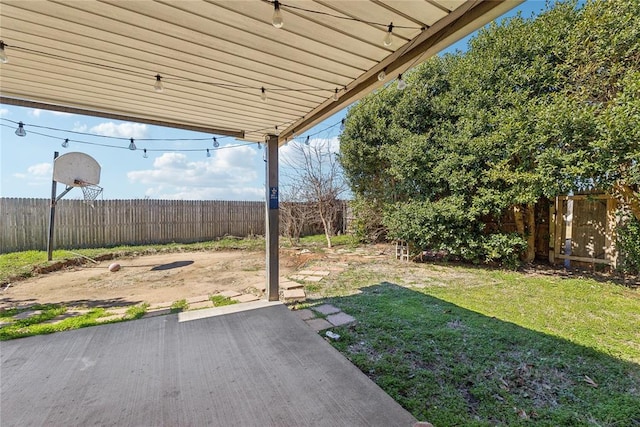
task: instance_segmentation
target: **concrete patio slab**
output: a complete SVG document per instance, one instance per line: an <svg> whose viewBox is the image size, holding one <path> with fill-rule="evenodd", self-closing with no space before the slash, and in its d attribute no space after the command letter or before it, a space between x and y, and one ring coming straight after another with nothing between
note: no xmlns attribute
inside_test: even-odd
<svg viewBox="0 0 640 427"><path fill-rule="evenodd" d="M401 426L410 427L417 421L285 306L276 302L257 301L249 303L137 320L3 342L0 360L2 374L0 407L3 427L34 425L59 426L81 425L166 426ZM211 317L178 319L207 312ZM221 315L222 309L235 310Z"/></svg>

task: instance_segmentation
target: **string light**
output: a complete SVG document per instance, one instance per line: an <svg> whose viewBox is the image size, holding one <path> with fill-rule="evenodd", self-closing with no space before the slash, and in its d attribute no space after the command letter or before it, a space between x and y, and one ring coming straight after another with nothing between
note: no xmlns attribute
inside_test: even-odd
<svg viewBox="0 0 640 427"><path fill-rule="evenodd" d="M402 74L399 74L397 84L397 89L399 90L403 90L407 87L407 83L402 79Z"/></svg>
<svg viewBox="0 0 640 427"><path fill-rule="evenodd" d="M147 149L145 149L147 148L143 149L143 158L146 158L144 159L148 158Z"/></svg>
<svg viewBox="0 0 640 427"><path fill-rule="evenodd" d="M278 127L276 124L275 129L275 135L278 136L279 136L280 132L278 129Z"/></svg>
<svg viewBox="0 0 640 427"><path fill-rule="evenodd" d="M66 138L61 145L62 145L63 148L67 148L69 145L69 140L70 139Z"/></svg>
<svg viewBox="0 0 640 427"><path fill-rule="evenodd" d="M261 150L262 149L262 145L259 141L257 144L258 145L258 149Z"/></svg>
<svg viewBox="0 0 640 427"><path fill-rule="evenodd" d="M207 148L206 151L206 157L210 158L211 156L210 150Z"/></svg>
<svg viewBox="0 0 640 427"><path fill-rule="evenodd" d="M22 137L26 136L26 132L24 128L23 122L20 121L18 124L18 127L15 132L16 135Z"/></svg>
<svg viewBox="0 0 640 427"><path fill-rule="evenodd" d="M163 92L164 89L160 74L158 74L154 77L156 77L156 81L154 85L154 90L159 93Z"/></svg>
<svg viewBox="0 0 640 427"><path fill-rule="evenodd" d="M1 39L0 42L0 62L2 63L6 63L8 62L8 58L5 51L5 44Z"/></svg>
<svg viewBox="0 0 640 427"><path fill-rule="evenodd" d="M265 88L263 87L261 87L261 92L260 97L263 102L265 102L267 101L267 97Z"/></svg>
<svg viewBox="0 0 640 427"><path fill-rule="evenodd" d="M341 121L340 126L340 130L343 131L345 127L346 120L344 117Z"/></svg>
<svg viewBox="0 0 640 427"><path fill-rule="evenodd" d="M274 6L274 10L272 18L272 24L275 28L279 29L283 27L284 24L281 10L280 9L280 4L278 0L273 1Z"/></svg>
<svg viewBox="0 0 640 427"><path fill-rule="evenodd" d="M132 138L130 138L130 143L128 147L130 151L131 150L133 151L137 150L137 148L134 142L134 139Z"/></svg>
<svg viewBox="0 0 640 427"><path fill-rule="evenodd" d="M213 137L213 146L214 148L218 148L220 146L219 142L218 142L216 137Z"/></svg>
<svg viewBox="0 0 640 427"><path fill-rule="evenodd" d="M338 88L336 88L334 93L332 97L333 101L338 101L339 98L338 93Z"/></svg>
<svg viewBox="0 0 640 427"><path fill-rule="evenodd" d="M393 27L394 29L393 23L390 23L388 26L388 30L386 35L383 41L384 46L388 47L391 46L391 45L393 41L392 37Z"/></svg>
<svg viewBox="0 0 640 427"><path fill-rule="evenodd" d="M305 144L308 145L310 144L310 137L308 134L305 140Z"/></svg>
<svg viewBox="0 0 640 427"><path fill-rule="evenodd" d="M380 72L377 77L379 81L384 81L386 78L386 68L381 71Z"/></svg>

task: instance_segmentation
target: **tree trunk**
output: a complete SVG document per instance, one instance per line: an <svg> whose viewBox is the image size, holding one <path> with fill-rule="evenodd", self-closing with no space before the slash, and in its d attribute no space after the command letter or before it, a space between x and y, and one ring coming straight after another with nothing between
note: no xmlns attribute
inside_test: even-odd
<svg viewBox="0 0 640 427"><path fill-rule="evenodd" d="M513 210L517 233L527 241L527 247L525 252L521 255L521 259L525 262L532 262L535 257L535 219L534 204L527 204L526 208L522 205L514 205ZM526 213L526 224L525 221L525 211Z"/></svg>
<svg viewBox="0 0 640 427"><path fill-rule="evenodd" d="M631 187L625 184L619 183L614 186L614 191L619 195L626 207L628 207L633 215L640 221L640 194L636 193Z"/></svg>

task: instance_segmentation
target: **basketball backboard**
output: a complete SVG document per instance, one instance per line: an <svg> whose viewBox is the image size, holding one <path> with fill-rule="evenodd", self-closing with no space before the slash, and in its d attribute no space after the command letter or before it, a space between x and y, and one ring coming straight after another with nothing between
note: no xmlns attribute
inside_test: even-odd
<svg viewBox="0 0 640 427"><path fill-rule="evenodd" d="M81 187L88 184L99 185L101 168L98 162L93 158L85 153L77 152L69 152L58 157L54 160L53 175L53 180L67 185L71 187Z"/></svg>

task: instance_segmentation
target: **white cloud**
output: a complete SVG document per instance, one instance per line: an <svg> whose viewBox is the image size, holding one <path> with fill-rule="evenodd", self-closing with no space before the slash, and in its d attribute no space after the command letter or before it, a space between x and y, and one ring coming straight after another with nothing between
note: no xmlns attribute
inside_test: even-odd
<svg viewBox="0 0 640 427"><path fill-rule="evenodd" d="M43 110L38 109L34 109L32 110L31 110L30 114L35 117L39 117L41 115L42 111Z"/></svg>
<svg viewBox="0 0 640 427"><path fill-rule="evenodd" d="M75 122L73 126L72 131L77 132L87 132L88 130L88 126L79 122Z"/></svg>
<svg viewBox="0 0 640 427"><path fill-rule="evenodd" d="M133 138L135 139L147 137L148 132L148 128L146 124L134 123L129 122L118 124L111 122L105 122L90 128L88 132L106 136L118 137Z"/></svg>
<svg viewBox="0 0 640 427"><path fill-rule="evenodd" d="M20 179L24 180L28 185L39 185L45 182L51 182L53 168L51 163L39 163L28 167L26 173L14 173L13 176Z"/></svg>
<svg viewBox="0 0 640 427"><path fill-rule="evenodd" d="M132 171L127 174L129 182L147 185L146 195L153 198L172 199L184 199L201 200L205 199L244 200L261 200L264 196L263 186L256 186L255 182L258 177L258 172L255 167L255 163L258 153L250 147L244 146L237 146L232 148L217 150L212 150L212 157L196 161L190 161L186 155L181 153L165 153L154 160L152 169Z"/></svg>
<svg viewBox="0 0 640 427"><path fill-rule="evenodd" d="M9 110L5 108L0 108L0 116L8 116L9 114Z"/></svg>
<svg viewBox="0 0 640 427"><path fill-rule="evenodd" d="M36 176L51 175L53 170L51 163L38 163L40 164L33 165L28 167L27 171L31 174Z"/></svg>
<svg viewBox="0 0 640 427"><path fill-rule="evenodd" d="M147 137L149 133L149 127L145 124L127 122L118 124L111 122L106 122L90 127L87 125L79 122L75 122L72 131L79 132L84 132L113 137L128 138L138 139ZM67 114L65 113L56 113L59 114Z"/></svg>

